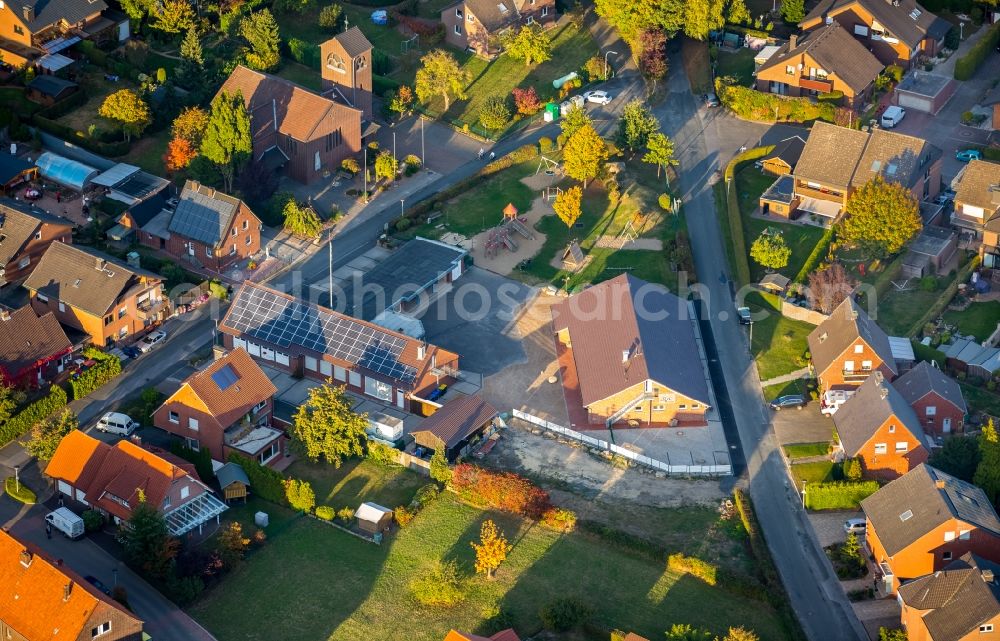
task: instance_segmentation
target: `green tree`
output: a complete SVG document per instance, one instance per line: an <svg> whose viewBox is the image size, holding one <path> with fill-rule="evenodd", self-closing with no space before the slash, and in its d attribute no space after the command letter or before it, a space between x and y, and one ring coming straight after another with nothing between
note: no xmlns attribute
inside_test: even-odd
<svg viewBox="0 0 1000 641"><path fill-rule="evenodd" d="M274 9L279 13L296 13L301 14L314 8L316 3L315 0L275 0L273 4Z"/></svg>
<svg viewBox="0 0 1000 641"><path fill-rule="evenodd" d="M398 160L395 158L390 150L383 150L376 155L374 166L376 180L384 178L389 182L394 181L398 171Z"/></svg>
<svg viewBox="0 0 1000 641"><path fill-rule="evenodd" d="M764 231L751 245L750 254L751 258L760 265L768 269L780 269L786 266L791 255L791 250L786 244L783 237L779 234L770 234Z"/></svg>
<svg viewBox="0 0 1000 641"><path fill-rule="evenodd" d="M609 24L617 29L622 38L631 45L635 45L643 31L650 29L659 29L671 33L680 31L684 26L686 7L685 0L658 0L654 2L638 2L634 0L595 0L596 13L607 20Z"/></svg>
<svg viewBox="0 0 1000 641"><path fill-rule="evenodd" d="M782 0L780 11L781 15L785 22L793 24L797 24L803 20L805 16L805 4L804 0Z"/></svg>
<svg viewBox="0 0 1000 641"><path fill-rule="evenodd" d="M252 150L252 140L249 115L241 92L234 94L222 93L213 100L207 126L201 143L200 154L214 164L223 178L224 186L227 192L232 191L234 175L250 158Z"/></svg>
<svg viewBox="0 0 1000 641"><path fill-rule="evenodd" d="M675 166L679 165L679 161L675 157L675 150L674 143L669 137L661 133L657 132L649 135L646 145L647 150L642 160L647 163L656 165L658 170L657 175L658 177L661 169L665 169L670 166Z"/></svg>
<svg viewBox="0 0 1000 641"><path fill-rule="evenodd" d="M728 23L739 25L750 24L752 18L744 0L730 0L726 12Z"/></svg>
<svg viewBox="0 0 1000 641"><path fill-rule="evenodd" d="M506 101L503 97L494 95L487 98L480 109L479 114L479 121L482 126L488 130L496 132L503 129L509 124L511 117L511 111Z"/></svg>
<svg viewBox="0 0 1000 641"><path fill-rule="evenodd" d="M976 438L955 435L946 439L941 447L933 450L928 463L935 468L968 482L972 482L975 473L980 460L979 444Z"/></svg>
<svg viewBox="0 0 1000 641"><path fill-rule="evenodd" d="M862 479L863 471L860 459L856 457L846 458L843 462L843 474L845 479L849 481L858 481Z"/></svg>
<svg viewBox="0 0 1000 641"><path fill-rule="evenodd" d="M188 0L164 0L156 5L157 9L154 12L154 19L150 26L156 30L171 34L181 33L192 28L196 18L194 9Z"/></svg>
<svg viewBox="0 0 1000 641"><path fill-rule="evenodd" d="M751 630L748 630L742 627L730 627L725 637L722 638L721 641L759 641L758 635Z"/></svg>
<svg viewBox="0 0 1000 641"><path fill-rule="evenodd" d="M584 109L574 106L559 120L559 124L563 137L567 140L580 129L586 126L592 126L592 121L590 117Z"/></svg>
<svg viewBox="0 0 1000 641"><path fill-rule="evenodd" d="M178 77L181 83L188 87L195 87L204 77L204 56L201 42L196 30L192 28L187 31L180 47L181 61L178 68Z"/></svg>
<svg viewBox="0 0 1000 641"><path fill-rule="evenodd" d="M17 406L17 403L14 396L14 390L9 386L0 381L0 425L6 422L13 414Z"/></svg>
<svg viewBox="0 0 1000 641"><path fill-rule="evenodd" d="M258 71L267 71L277 66L280 61L280 37L278 25L270 11L266 8L254 13L249 14L240 21L240 35L249 45L249 50L245 52L244 57L247 66Z"/></svg>
<svg viewBox="0 0 1000 641"><path fill-rule="evenodd" d="M141 22L150 12L152 4L149 0L120 0L119 4L124 12L136 23L133 27L136 31Z"/></svg>
<svg viewBox="0 0 1000 641"><path fill-rule="evenodd" d="M30 431L30 439L21 442L28 454L42 461L50 461L63 438L72 431L79 428L78 419L73 411L67 408L62 413L47 418L34 425Z"/></svg>
<svg viewBox="0 0 1000 641"><path fill-rule="evenodd" d="M132 135L139 136L151 122L152 118L148 105L133 91L128 89L121 89L107 96L98 111L100 116L117 123L121 126L127 140L131 140Z"/></svg>
<svg viewBox="0 0 1000 641"><path fill-rule="evenodd" d="M294 235L306 238L318 238L322 231L323 227L322 221L311 206L303 206L298 203L295 198L289 198L283 209L284 222L283 226L284 230Z"/></svg>
<svg viewBox="0 0 1000 641"><path fill-rule="evenodd" d="M336 32L340 25L343 13L343 8L340 4L333 3L323 8L320 12L318 20L320 27L330 32Z"/></svg>
<svg viewBox="0 0 1000 641"><path fill-rule="evenodd" d="M536 24L522 26L517 32L509 31L501 38L506 54L517 60L524 60L527 66L551 60L552 43L548 35Z"/></svg>
<svg viewBox="0 0 1000 641"><path fill-rule="evenodd" d="M414 94L413 89L406 85L401 85L398 89L390 93L388 104L388 108L390 112L398 114L400 118L407 114L412 110L412 106L414 99Z"/></svg>
<svg viewBox="0 0 1000 641"><path fill-rule="evenodd" d="M553 208L560 220L564 222L568 228L572 227L581 215L582 197L582 189L578 186L574 186L563 191L557 195L553 204Z"/></svg>
<svg viewBox="0 0 1000 641"><path fill-rule="evenodd" d="M293 509L304 512L311 512L315 505L315 495L310 483L308 481L289 478L284 481L285 495L289 506Z"/></svg>
<svg viewBox="0 0 1000 641"><path fill-rule="evenodd" d="M862 555L860 544L855 533L851 531L846 538L840 550L841 559L847 562L852 562L860 565L864 563L864 559Z"/></svg>
<svg viewBox="0 0 1000 641"><path fill-rule="evenodd" d="M449 109L452 96L457 100L465 99L466 95L464 90L471 77L468 70L464 69L451 54L441 49L437 49L421 57L421 66L416 73L415 82L415 88L418 99L427 103L431 98L439 96L443 99L445 112Z"/></svg>
<svg viewBox="0 0 1000 641"><path fill-rule="evenodd" d="M851 195L847 202L845 216L839 226L838 235L844 242L857 244L874 256L884 257L897 253L922 227L918 201L907 188L898 183L885 181L881 176L877 176Z"/></svg>
<svg viewBox="0 0 1000 641"><path fill-rule="evenodd" d="M973 480L974 484L982 488L991 501L995 506L1000 487L1000 440L991 417L984 427L979 438L980 459Z"/></svg>
<svg viewBox="0 0 1000 641"><path fill-rule="evenodd" d="M632 151L645 145L650 136L659 130L659 123L648 108L644 106L643 101L639 99L635 99L626 104L619 120L618 134L620 141Z"/></svg>
<svg viewBox="0 0 1000 641"><path fill-rule="evenodd" d="M684 32L688 37L698 40L707 40L710 31L719 29L725 25L724 14L724 0L687 0L684 21Z"/></svg>
<svg viewBox="0 0 1000 641"><path fill-rule="evenodd" d="M610 154L604 140L597 133L592 126L588 124L571 135L566 144L563 155L564 170L568 176L583 183L585 188L588 180L596 178Z"/></svg>
<svg viewBox="0 0 1000 641"><path fill-rule="evenodd" d="M666 633L666 641L711 641L712 637L711 633L705 630L695 628L689 624L674 624Z"/></svg>
<svg viewBox="0 0 1000 641"><path fill-rule="evenodd" d="M179 542L170 535L164 518L157 508L148 504L143 493L139 490L139 499L125 527L121 529L121 539L126 562L146 575L158 579L165 579L172 572L174 561L179 549Z"/></svg>
<svg viewBox="0 0 1000 641"><path fill-rule="evenodd" d="M336 386L331 378L322 385L310 389L308 401L301 405L296 413L289 432L292 437L292 444L299 452L315 462L322 458L339 468L345 458L363 455L368 422L366 413L359 414L352 411L352 403L346 395L343 386Z"/></svg>
<svg viewBox="0 0 1000 641"><path fill-rule="evenodd" d="M879 630L879 641L908 641L908 636L906 630L903 629L889 628L882 626Z"/></svg>
<svg viewBox="0 0 1000 641"><path fill-rule="evenodd" d="M452 477L452 471L443 452L436 450L430 461L430 474L431 478L439 483L444 484L448 483Z"/></svg>
<svg viewBox="0 0 1000 641"><path fill-rule="evenodd" d="M171 131L173 137L187 141L196 149L200 148L204 135L207 130L210 119L209 113L200 107L187 107L173 120Z"/></svg>

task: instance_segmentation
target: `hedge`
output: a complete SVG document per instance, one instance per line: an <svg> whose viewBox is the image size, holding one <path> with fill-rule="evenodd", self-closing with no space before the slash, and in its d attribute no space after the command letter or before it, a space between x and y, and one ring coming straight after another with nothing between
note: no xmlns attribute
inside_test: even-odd
<svg viewBox="0 0 1000 641"><path fill-rule="evenodd" d="M536 486L527 479L511 472L499 472L464 463L456 466L451 479L451 486L463 499L476 504L537 520L552 506L547 492Z"/></svg>
<svg viewBox="0 0 1000 641"><path fill-rule="evenodd" d="M809 274L813 272L828 253L828 249L834 238L834 227L830 226L825 230L823 235L817 243L794 279L794 283L804 283L807 281Z"/></svg>
<svg viewBox="0 0 1000 641"><path fill-rule="evenodd" d="M279 472L261 464L254 460L233 452L228 457L229 462L234 462L240 465L246 473L253 492L263 499L284 506L288 506L285 489L285 477Z"/></svg>
<svg viewBox="0 0 1000 641"><path fill-rule="evenodd" d="M52 386L47 395L26 406L19 412L7 420L0 428L0 446L4 446L26 434L34 425L47 418L67 405L68 399L65 390L58 386Z"/></svg>
<svg viewBox="0 0 1000 641"><path fill-rule="evenodd" d="M808 484L805 489L806 495L805 500L807 508L811 510L857 509L861 501L876 492L880 487L877 481L836 481L832 482Z"/></svg>
<svg viewBox="0 0 1000 641"><path fill-rule="evenodd" d="M836 106L829 102L813 102L807 98L795 98L760 92L754 89L737 85L730 85L717 78L715 84L716 92L720 102L739 117L750 120L772 122L778 120L796 122L808 122L818 120L835 122Z"/></svg>
<svg viewBox="0 0 1000 641"><path fill-rule="evenodd" d="M394 91L402 84L394 79L384 76L376 74L373 74L373 93L378 96L383 96L388 91Z"/></svg>
<svg viewBox="0 0 1000 641"><path fill-rule="evenodd" d="M215 478L210 450L203 448L197 451L184 445L182 441L176 440L171 442L170 449L171 453L191 463L195 466L197 472L202 481L209 482Z"/></svg>
<svg viewBox="0 0 1000 641"><path fill-rule="evenodd" d="M749 284L751 279L746 242L742 221L742 213L739 207L739 200L736 192L734 179L737 168L749 162L762 158L773 151L774 145L753 148L739 154L731 160L725 169L723 174L727 209L727 217L730 226L734 253L736 277L740 285Z"/></svg>
<svg viewBox="0 0 1000 641"><path fill-rule="evenodd" d="M288 48L292 58L297 62L310 68L318 71L320 68L320 49L318 45L294 37L288 40Z"/></svg>
<svg viewBox="0 0 1000 641"><path fill-rule="evenodd" d="M83 351L83 356L97 361L93 366L82 372L77 378L69 380L69 385L73 400L81 399L117 377L122 371L121 361L116 356L105 353L95 348L89 348Z"/></svg>
<svg viewBox="0 0 1000 641"><path fill-rule="evenodd" d="M1000 22L990 27L988 32L972 46L967 54L956 61L954 72L954 79L962 81L971 79L975 73L1000 42Z"/></svg>
<svg viewBox="0 0 1000 641"><path fill-rule="evenodd" d="M131 143L125 140L109 143L94 140L67 126L36 113L31 120L32 124L43 131L81 147L96 154L113 157L125 155L131 149Z"/></svg>

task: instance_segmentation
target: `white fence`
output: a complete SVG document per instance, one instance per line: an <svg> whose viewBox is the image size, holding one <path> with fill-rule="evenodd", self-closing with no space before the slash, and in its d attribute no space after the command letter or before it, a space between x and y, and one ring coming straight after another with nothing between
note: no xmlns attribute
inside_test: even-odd
<svg viewBox="0 0 1000 641"><path fill-rule="evenodd" d="M689 476L727 476L732 474L731 464L698 465L675 465L663 462L579 432L563 427L513 408L512 412L514 417L580 442L591 447L612 452L638 464L672 475Z"/></svg>

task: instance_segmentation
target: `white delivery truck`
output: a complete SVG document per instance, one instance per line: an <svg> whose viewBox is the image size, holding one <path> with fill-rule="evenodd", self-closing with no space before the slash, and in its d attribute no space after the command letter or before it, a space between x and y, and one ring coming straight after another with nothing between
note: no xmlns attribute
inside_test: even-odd
<svg viewBox="0 0 1000 641"><path fill-rule="evenodd" d="M905 109L898 106L890 106L881 114L880 124L882 128L889 129L893 128L899 124L905 117Z"/></svg>
<svg viewBox="0 0 1000 641"><path fill-rule="evenodd" d="M70 539L77 539L83 536L85 532L85 525L83 519L65 507L61 507L45 516L45 522L61 532Z"/></svg>

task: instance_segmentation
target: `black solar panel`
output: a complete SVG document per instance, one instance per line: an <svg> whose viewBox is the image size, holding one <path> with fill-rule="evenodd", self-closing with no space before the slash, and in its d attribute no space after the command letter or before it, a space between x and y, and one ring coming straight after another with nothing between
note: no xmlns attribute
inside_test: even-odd
<svg viewBox="0 0 1000 641"><path fill-rule="evenodd" d="M236 297L226 324L240 333L283 348L295 345L307 350L322 353L402 382L414 382L417 369L398 361L406 345L405 339L362 324L350 318L251 286L245 286Z"/></svg>

